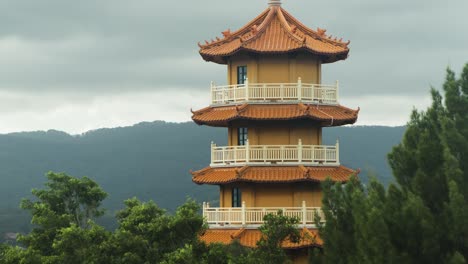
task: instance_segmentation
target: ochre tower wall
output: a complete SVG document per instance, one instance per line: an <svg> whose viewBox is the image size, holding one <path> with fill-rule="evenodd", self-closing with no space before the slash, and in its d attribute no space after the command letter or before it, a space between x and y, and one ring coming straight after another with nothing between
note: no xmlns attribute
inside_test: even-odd
<svg viewBox="0 0 468 264"><path fill-rule="evenodd" d="M319 183L293 183L289 184L285 183L279 184L261 184L246 183L242 184L229 184L220 186L220 207L232 207L232 188L240 188L242 191L242 201L244 201L247 207L302 207L302 201L306 202L307 207L321 207L322 194Z"/></svg>
<svg viewBox="0 0 468 264"><path fill-rule="evenodd" d="M245 53L243 53L230 57L228 61L228 83L232 85L237 83L237 66L247 66L247 76L250 83L297 83L299 77L301 77L303 83L312 83L317 84L321 83L321 62L319 58L313 55L305 53L288 54L278 55L249 55Z"/></svg>
<svg viewBox="0 0 468 264"><path fill-rule="evenodd" d="M319 126L309 122L277 122L237 122L230 125L228 129L228 143L230 146L237 145L238 141L238 127L248 127L248 134L249 144L254 145L297 145L300 138L303 145L321 145L322 141L322 128Z"/></svg>
<svg viewBox="0 0 468 264"><path fill-rule="evenodd" d="M303 252L298 252L294 254L294 253L290 255L290 257L293 263L298 264L308 264L309 262L309 257L307 251Z"/></svg>
<svg viewBox="0 0 468 264"><path fill-rule="evenodd" d="M194 112L192 117L196 124L227 127L228 133L228 146L250 145L250 147L212 146L212 162L210 166L194 173L193 180L198 184L215 184L220 186L220 209L204 204L204 214L211 228L202 235L202 240L208 243L232 241L238 240L244 246L255 247L262 234L257 230L258 220L246 219L252 214L268 207L284 208L286 213L303 209L302 222L305 226L300 232L307 234L301 244L285 242L281 244L294 263L308 263L308 250L323 245L312 219L307 219L311 208L302 208L304 200L306 207L321 207L322 201L321 181L328 177L336 182L343 182L358 173L339 164L339 145L309 148L291 147L285 148L265 147L261 155L257 145L298 145L300 139L303 145L322 145L322 127L352 124L356 121L359 110L353 110L338 104L338 85L299 85L298 78L304 84L321 84L321 65L347 59L350 44L327 35L325 29L312 30L306 27L282 8L280 0L271 0L266 10L239 30L223 32L223 37L200 45L200 53L204 60L227 66L227 84L233 86L211 86L212 105ZM224 210L230 207L244 205L239 202L245 202L243 210ZM250 85L237 85L244 84L247 78Z"/></svg>

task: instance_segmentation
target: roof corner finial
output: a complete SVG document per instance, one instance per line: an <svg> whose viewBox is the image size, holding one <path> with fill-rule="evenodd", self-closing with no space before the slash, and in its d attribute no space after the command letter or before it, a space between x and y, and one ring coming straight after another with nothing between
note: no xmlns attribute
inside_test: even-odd
<svg viewBox="0 0 468 264"><path fill-rule="evenodd" d="M281 6L281 0L269 0L268 5L271 6Z"/></svg>

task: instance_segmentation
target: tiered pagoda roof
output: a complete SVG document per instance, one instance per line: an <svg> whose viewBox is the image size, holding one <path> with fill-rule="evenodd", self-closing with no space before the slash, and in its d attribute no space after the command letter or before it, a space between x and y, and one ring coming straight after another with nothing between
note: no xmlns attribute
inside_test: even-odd
<svg viewBox="0 0 468 264"><path fill-rule="evenodd" d="M247 127L252 123L261 124L271 121L287 127L293 123L288 121L301 121L312 124L314 128L354 124L357 120L360 109L354 110L340 105L338 99L338 82L333 86L303 83L300 77L298 83L289 85L290 94L285 93L284 84L256 83L231 84L224 86L211 85L212 104L208 107L192 112L192 118L196 124L220 127L236 127L241 124ZM280 0L269 0L269 7L257 17L235 32L228 30L222 32L222 37L199 45L200 53L204 60L226 65L232 56L247 54L253 59L267 55L289 54L289 59L297 54L310 54L319 59L318 63L330 63L347 59L349 51L348 43L328 35L324 29L313 30L305 26L282 8ZM260 158L251 159L251 145L241 146L218 147L212 143L212 166L192 173L192 181L197 184L222 185L234 183L257 183L261 184L292 183L316 184L329 178L334 182L346 182L360 172L340 165L339 160L339 145L317 148L309 146L314 159L307 160L303 158L303 146L300 142L297 148L286 148L298 152L296 157L284 161L284 146L280 146L280 153L267 161L266 154ZM214 243L231 244L234 240L247 247L255 248L263 234L257 229L262 215L268 213L264 208L250 207L242 201L242 208L236 208L232 207L212 208L204 203L203 212L210 227L199 238L207 244ZM287 239L281 243L284 249L292 250L323 246L323 242L319 235L315 225L315 220L311 218L318 211L323 212L319 207L307 207L305 199L302 203L301 242L295 243ZM280 206L288 203L279 203L280 208L293 213L296 208L288 209ZM247 219L246 212L256 215L251 219ZM312 150L326 154L316 156ZM280 92L266 93L267 89ZM267 153L267 149L264 145L262 153ZM225 199L227 194L221 193ZM234 187L243 185L233 184ZM234 123L236 121L250 121ZM220 153L221 158L215 156Z"/></svg>
<svg viewBox="0 0 468 264"><path fill-rule="evenodd" d="M213 184L211 185L227 184L235 182L279 183L298 182L320 182L325 180L328 178L335 182L346 182L353 176L357 175L359 171L352 170L343 166L333 167L316 167L294 166L251 166L245 166L243 167L217 168L208 167L192 173L193 176L192 181L198 184Z"/></svg>
<svg viewBox="0 0 468 264"><path fill-rule="evenodd" d="M207 244L212 243L221 243L226 245L231 243L235 240L238 240L241 245L252 248L256 247L258 242L262 236L262 234L259 230L255 229L212 229L206 230L204 234L201 235L200 239ZM296 249L314 247L321 247L323 244L323 242L319 236L317 229L311 229L303 228L300 233L303 238L299 243L294 243L289 240L282 241L282 248L287 249Z"/></svg>
<svg viewBox="0 0 468 264"><path fill-rule="evenodd" d="M200 48L200 54L205 60L223 64L227 63L226 58L242 51L254 53L271 54L292 53L290 52L302 51L315 54L321 57L324 63L328 63L346 59L349 51L348 45L350 42L344 42L340 39L326 34L326 30L322 29L312 30L304 25L277 4L271 4L270 7L263 12L257 17L237 31L233 32L229 30L222 32L223 37L215 40L205 42L205 44L199 44Z"/></svg>
<svg viewBox="0 0 468 264"><path fill-rule="evenodd" d="M295 104L246 104L238 106L208 107L193 112L192 120L199 125L204 125L226 127L230 121L239 120L294 120L307 119L319 122L323 126L338 126L355 123L358 117L359 109L355 110L339 105L334 106L326 105L306 105L301 103Z"/></svg>

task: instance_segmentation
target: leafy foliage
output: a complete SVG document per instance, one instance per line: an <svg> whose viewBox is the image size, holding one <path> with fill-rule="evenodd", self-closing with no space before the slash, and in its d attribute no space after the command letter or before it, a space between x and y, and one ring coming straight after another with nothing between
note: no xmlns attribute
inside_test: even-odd
<svg viewBox="0 0 468 264"><path fill-rule="evenodd" d="M174 215L168 215L153 202L143 203L134 198L129 200L125 201L126 208L120 211L117 215L119 225L112 238L114 247L112 251L118 255L123 256L122 263L155 263L160 262L164 259L166 255L190 245L198 243L198 236L203 229L203 218L199 213L200 207L194 201L190 200L183 205L179 207Z"/></svg>
<svg viewBox="0 0 468 264"><path fill-rule="evenodd" d="M302 239L298 228L299 218L284 216L281 210L274 214L269 214L264 217L264 224L259 229L262 234L261 239L257 242L257 246L255 249L251 250L236 258L234 262L237 263L254 263L258 264L260 263L264 264L273 263L288 263L289 259L284 249L282 249L281 244L286 240L297 243Z"/></svg>
<svg viewBox="0 0 468 264"><path fill-rule="evenodd" d="M194 200L188 200L173 213L169 214L151 201L143 202L135 198L124 201L125 207L116 214L118 226L112 233L96 223L93 220L103 214L100 204L107 195L94 181L85 177L80 179L61 173L47 173L48 181L45 189L31 191L38 199L34 201L25 198L21 206L32 213L32 221L36 226L31 233L20 238L23 247L15 247L0 243L0 263L11 264L15 263L34 264L44 263L49 264L95 264L186 263L283 263L288 259L281 247L281 242L285 239L296 241L300 240L297 225L298 219L285 217L281 212L277 216L269 215L265 217L265 223L260 229L264 236L258 243L258 248L254 250L244 248L237 242L231 245L213 244L207 245L199 241L199 236L205 229L204 220L199 213L200 207Z"/></svg>
<svg viewBox="0 0 468 264"><path fill-rule="evenodd" d="M413 111L402 142L394 148L388 156L397 184L391 184L387 190L375 179L366 187L355 178L344 185L328 182L323 185L324 194L323 207L327 221L326 225L321 225L317 220L324 243L324 254L320 262L325 263L465 263L468 259L468 174L468 63L463 70L461 77L457 80L452 70L447 70L447 77L444 85L445 99L435 90L431 91L433 101L431 106L424 112Z"/></svg>
<svg viewBox="0 0 468 264"><path fill-rule="evenodd" d="M32 223L36 226L30 234L19 238L20 241L31 250L36 250L45 256L54 255L53 243L59 233L65 228L69 228L75 225L81 228L88 228L90 220L103 214L103 210L99 209L101 202L107 195L95 182L86 177L80 179L72 177L63 173L56 173L50 172L46 175L49 181L46 184L47 189L33 189L32 192L37 198L37 202L25 198L21 203L21 207L31 212L32 216Z"/></svg>

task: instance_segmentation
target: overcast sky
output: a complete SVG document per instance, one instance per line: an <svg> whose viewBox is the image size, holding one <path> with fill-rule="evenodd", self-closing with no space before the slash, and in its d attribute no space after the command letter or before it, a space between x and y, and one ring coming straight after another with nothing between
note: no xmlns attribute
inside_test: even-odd
<svg viewBox="0 0 468 264"><path fill-rule="evenodd" d="M200 0L163 1L159 0L81 0L77 1L55 0L0 0L0 132L58 129L74 134L102 127L126 126L143 121L163 120L180 122L190 120L190 108L197 109L209 105L209 84L212 79L220 84L225 83L225 66L204 62L199 55L197 42L221 36L221 31L238 29L267 8L267 0ZM405 125L412 107L423 109L430 103L429 92L430 87L440 88L445 75L445 69L448 65L458 73L468 60L468 0L359 0L283 0L283 7L311 28L326 28L328 33L350 41L350 57L345 61L323 66L323 83L332 83L339 79L341 103L353 109L362 107L357 125Z"/></svg>

